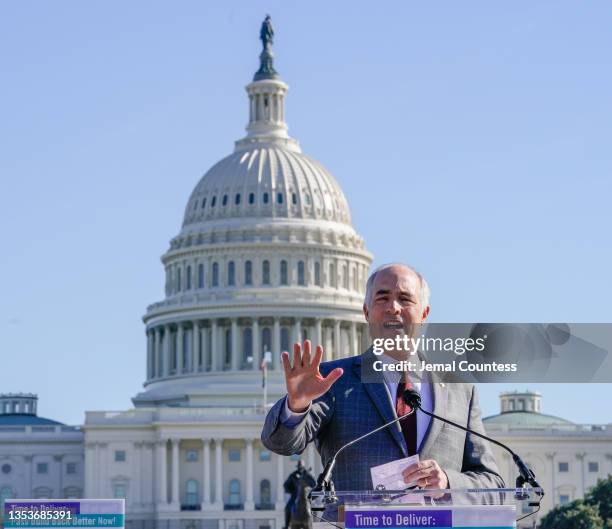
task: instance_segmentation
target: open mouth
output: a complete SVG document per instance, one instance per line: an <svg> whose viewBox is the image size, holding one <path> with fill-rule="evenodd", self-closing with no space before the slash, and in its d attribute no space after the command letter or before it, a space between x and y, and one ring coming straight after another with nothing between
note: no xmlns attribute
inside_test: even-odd
<svg viewBox="0 0 612 529"><path fill-rule="evenodd" d="M394 329L403 329L403 323L399 321L388 321L383 323L383 327L385 328Z"/></svg>

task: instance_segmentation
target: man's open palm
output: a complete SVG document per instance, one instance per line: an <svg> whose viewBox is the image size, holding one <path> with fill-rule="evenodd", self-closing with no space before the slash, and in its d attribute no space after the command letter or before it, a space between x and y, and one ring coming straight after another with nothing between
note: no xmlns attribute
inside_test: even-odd
<svg viewBox="0 0 612 529"><path fill-rule="evenodd" d="M326 393L332 385L343 373L342 368L335 368L324 378L319 371L323 350L321 346L317 346L314 356L311 355L311 342L306 340L303 347L298 343L294 343L293 366L289 360L289 353L285 351L281 354L285 374L288 397L288 404L290 409L295 412L302 412L306 410L312 401Z"/></svg>

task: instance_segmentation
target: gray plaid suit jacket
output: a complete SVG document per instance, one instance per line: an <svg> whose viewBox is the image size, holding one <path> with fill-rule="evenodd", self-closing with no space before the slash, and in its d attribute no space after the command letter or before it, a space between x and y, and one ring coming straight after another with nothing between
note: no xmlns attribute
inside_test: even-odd
<svg viewBox="0 0 612 529"><path fill-rule="evenodd" d="M372 353L369 349L363 355L322 363L319 369L324 376L338 366L345 371L325 395L314 401L307 415L297 426L290 428L281 423L280 418L286 397L279 400L267 414L261 436L263 444L269 449L281 455L290 455L303 452L309 442L314 441L324 466L338 449L348 442L396 417L395 406L384 383L361 383L362 362L371 360ZM419 450L420 460L435 459L448 476L450 488L494 488L504 487L489 442L433 419ZM370 467L407 457L407 449L400 427L397 423L350 447L340 454L332 475L336 490L372 490ZM449 384L433 383L434 413L484 434L476 390L472 384Z"/></svg>

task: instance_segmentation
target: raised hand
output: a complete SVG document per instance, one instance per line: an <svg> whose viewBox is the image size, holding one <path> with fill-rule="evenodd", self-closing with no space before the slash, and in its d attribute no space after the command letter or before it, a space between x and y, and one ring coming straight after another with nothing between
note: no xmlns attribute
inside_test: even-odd
<svg viewBox="0 0 612 529"><path fill-rule="evenodd" d="M326 393L332 385L343 373L342 368L335 368L324 378L319 371L323 350L321 346L317 346L315 354L311 357L311 342L306 340L303 347L298 343L294 343L293 366L289 360L289 355L287 351L282 352L282 359L286 381L289 408L295 412L302 412L306 410L312 401Z"/></svg>

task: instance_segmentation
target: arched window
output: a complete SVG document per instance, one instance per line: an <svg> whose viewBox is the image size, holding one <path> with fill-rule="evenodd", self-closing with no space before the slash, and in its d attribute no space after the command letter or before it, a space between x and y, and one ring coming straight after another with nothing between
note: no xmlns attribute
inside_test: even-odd
<svg viewBox="0 0 612 529"><path fill-rule="evenodd" d="M51 497L52 493L51 489L50 488L41 486L42 487L38 487L33 490L33 497L36 499L47 499Z"/></svg>
<svg viewBox="0 0 612 529"><path fill-rule="evenodd" d="M271 485L269 479L263 479L260 483L260 502L263 506L267 506L271 505Z"/></svg>
<svg viewBox="0 0 612 529"><path fill-rule="evenodd" d="M297 203L297 195L294 191L294 193L292 193L292 202L295 206Z"/></svg>
<svg viewBox="0 0 612 529"><path fill-rule="evenodd" d="M305 268L304 261L299 261L298 264L298 285L303 286L305 285Z"/></svg>
<svg viewBox="0 0 612 529"><path fill-rule="evenodd" d="M126 498L126 485L124 484L115 484L113 487L113 497L117 499Z"/></svg>
<svg viewBox="0 0 612 529"><path fill-rule="evenodd" d="M348 268L346 264L343 264L342 268L343 286L346 289L350 288L349 287L349 283Z"/></svg>
<svg viewBox="0 0 612 529"><path fill-rule="evenodd" d="M249 193L248 202L250 204L254 204L255 198L255 194L253 193Z"/></svg>
<svg viewBox="0 0 612 529"><path fill-rule="evenodd" d="M280 284L283 285L288 285L288 268L287 261L283 260L282 260L280 264Z"/></svg>
<svg viewBox="0 0 612 529"><path fill-rule="evenodd" d="M68 499L79 499L81 496L81 491L82 490L77 487L66 487L63 492L62 497Z"/></svg>
<svg viewBox="0 0 612 529"><path fill-rule="evenodd" d="M226 193L223 197L222 201L222 205L225 206L227 205L228 200L228 196Z"/></svg>
<svg viewBox="0 0 612 529"><path fill-rule="evenodd" d="M228 266L228 285L230 286L234 286L235 284L235 266L234 261L229 261Z"/></svg>
<svg viewBox="0 0 612 529"><path fill-rule="evenodd" d="M191 289L192 283L192 270L190 265L187 266L186 275L186 289L189 290Z"/></svg>
<svg viewBox="0 0 612 529"><path fill-rule="evenodd" d="M264 260L262 264L262 284L265 285L270 285L270 264L268 260Z"/></svg>
<svg viewBox="0 0 612 529"><path fill-rule="evenodd" d="M314 281L316 286L321 286L321 284L320 263L319 262L315 262L314 267Z"/></svg>
<svg viewBox="0 0 612 529"><path fill-rule="evenodd" d="M213 209L216 205L216 196L213 196L211 203L211 207L213 207Z"/></svg>
<svg viewBox="0 0 612 529"><path fill-rule="evenodd" d="M239 205L241 201L241 196L239 193L235 195L235 205Z"/></svg>
<svg viewBox="0 0 612 529"><path fill-rule="evenodd" d="M268 192L264 192L263 195L263 202L264 204L268 204L269 200L269 196Z"/></svg>
<svg viewBox="0 0 612 529"><path fill-rule="evenodd" d="M204 210L205 208L206 203L207 199L205 198L204 198L201 205L201 209Z"/></svg>
<svg viewBox="0 0 612 529"><path fill-rule="evenodd" d="M198 268L198 288L204 288L204 265L199 263Z"/></svg>
<svg viewBox="0 0 612 529"><path fill-rule="evenodd" d="M290 346L290 333L288 328L286 327L282 327L281 330L281 351L285 351L289 352Z"/></svg>
<svg viewBox="0 0 612 529"><path fill-rule="evenodd" d="M267 327L266 327L262 329L261 344L263 349L262 349L264 353L270 351L271 351L272 343L271 329Z"/></svg>
<svg viewBox="0 0 612 529"><path fill-rule="evenodd" d="M244 281L245 285L252 285L252 263L249 259L245 262L244 277Z"/></svg>
<svg viewBox="0 0 612 529"><path fill-rule="evenodd" d="M333 263L329 263L329 283L330 287L335 288L336 284L335 267Z"/></svg>
<svg viewBox="0 0 612 529"><path fill-rule="evenodd" d="M252 330L249 326L243 330L243 356L242 360L243 364L243 367L251 366L253 361L253 349ZM248 361L250 357L250 362Z"/></svg>
<svg viewBox="0 0 612 529"><path fill-rule="evenodd" d="M199 501L198 492L198 481L194 479L189 479L191 480L187 480L185 487L186 494L185 497L185 504L190 507L198 505Z"/></svg>
<svg viewBox="0 0 612 529"><path fill-rule="evenodd" d="M176 283L176 288L177 292L180 292L182 287L181 282L182 277L181 276L181 269L179 268L177 268Z"/></svg>
<svg viewBox="0 0 612 529"><path fill-rule="evenodd" d="M283 195L280 191L278 194L277 192L277 203L279 204L283 204Z"/></svg>
<svg viewBox="0 0 612 529"><path fill-rule="evenodd" d="M224 362L226 370L231 366L232 358L232 336L231 329L226 329L225 334L225 355Z"/></svg>
<svg viewBox="0 0 612 529"><path fill-rule="evenodd" d="M215 287L219 286L219 266L217 262L213 263L212 272L212 286Z"/></svg>
<svg viewBox="0 0 612 529"><path fill-rule="evenodd" d="M240 505L242 503L241 498L241 488L240 481L236 479L232 479L229 483L229 492L228 501L229 505L236 506Z"/></svg>

